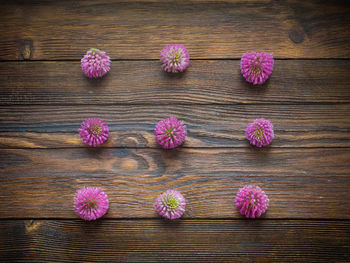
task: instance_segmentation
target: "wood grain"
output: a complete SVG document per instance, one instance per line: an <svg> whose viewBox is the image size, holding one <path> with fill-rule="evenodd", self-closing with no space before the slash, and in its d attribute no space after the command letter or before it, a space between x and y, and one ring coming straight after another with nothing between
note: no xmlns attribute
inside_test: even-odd
<svg viewBox="0 0 350 263"><path fill-rule="evenodd" d="M0 222L0 255L3 260L26 262L155 262L348 262L350 255L350 225L349 221L325 221L283 220L183 220L172 222L161 220L107 220L90 223L80 221L36 220L21 220L11 221L6 220Z"/></svg>
<svg viewBox="0 0 350 263"><path fill-rule="evenodd" d="M350 104L326 105L311 104L313 105L118 105L114 106L80 105L71 106L39 105L26 106L22 105L0 106L0 147L23 148L50 148L89 147L81 141L77 131L82 121L91 117L98 117L106 121L110 130L110 138L100 147L141 147L160 148L156 143L153 132L155 124L160 120L170 116L175 115L187 125L188 135L184 147L250 147L245 137L245 129L248 123L257 118L263 117L267 118L274 124L275 138L272 144L273 147L332 147L350 147Z"/></svg>
<svg viewBox="0 0 350 263"><path fill-rule="evenodd" d="M172 188L183 192L188 204L185 218L242 218L234 206L234 198L238 188L246 184L255 184L261 186L270 197L270 207L264 218L350 218L350 208L349 175L350 171L349 158L350 150L345 148L321 149L285 149L267 148L259 150L248 147L240 149L178 149L171 151L155 149L113 149L107 148L93 149L89 148L67 149L0 149L0 218L76 218L72 205L74 193L78 188L90 185L102 187L108 195L111 203L107 218L119 218L142 217L153 218L157 216L153 208L154 199L159 193Z"/></svg>
<svg viewBox="0 0 350 263"><path fill-rule="evenodd" d="M221 104L279 104L290 103L294 104L309 103L350 103L350 76L347 71L350 66L350 60L316 60L276 61L274 71L269 81L260 87L253 87L245 81L240 72L240 61L218 60L220 61L193 61L189 69L184 74L176 75L170 75L162 71L158 61L113 61L110 74L99 80L91 80L86 78L81 71L80 62L12 62L0 63L0 104L4 105L15 104L45 104L64 105L91 104L100 105L101 109L107 104L145 104L149 105L160 104L206 104L210 103Z"/></svg>
<svg viewBox="0 0 350 263"><path fill-rule="evenodd" d="M204 0L187 1L107 0L100 1L0 0L0 262L302 262L349 262L350 258L350 73L350 7L346 1L301 1L231 0L216 2ZM84 222L73 212L74 191L83 186L99 186L109 195L110 209L103 219L95 222ZM240 73L240 56L250 50L273 52L276 59L273 75L263 86L254 87L246 83ZM236 209L234 199L238 189L246 184L259 184L271 200L267 213L257 220L246 220ZM189 134L183 147L170 151L161 150L154 140L153 129L156 122L174 114L188 126ZM160 219L152 207L156 195L168 189L178 189L185 197L188 205L183 218L174 222ZM168 43L184 43L191 54L191 64L185 73L174 75L165 73L160 69L159 52ZM102 48L113 58L111 72L102 79L90 80L82 75L79 60L90 47ZM88 117L99 117L107 122L111 131L110 139L101 148L89 148L82 144L77 132L81 122ZM271 146L261 149L250 147L243 134L247 123L259 117L269 118L274 125L276 137Z"/></svg>
<svg viewBox="0 0 350 263"><path fill-rule="evenodd" d="M260 50L274 53L277 58L350 58L349 7L345 1L254 1L246 3L239 1L227 1L214 2L210 1L196 2L179 1L169 2L125 2L106 0L98 4L94 1L53 1L2 1L0 15L0 59L12 60L47 59L51 60L64 59L80 59L86 51L92 47L102 48L114 59L158 59L160 50L168 43L182 43L186 45L192 58L210 59L217 58L240 58L243 53L250 50Z"/></svg>

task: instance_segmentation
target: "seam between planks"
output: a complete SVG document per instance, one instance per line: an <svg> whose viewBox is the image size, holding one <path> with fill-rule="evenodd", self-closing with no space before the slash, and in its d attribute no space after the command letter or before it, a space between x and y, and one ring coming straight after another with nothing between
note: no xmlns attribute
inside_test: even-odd
<svg viewBox="0 0 350 263"><path fill-rule="evenodd" d="M82 60L80 59L56 59L52 60L46 59L30 59L28 60L0 60L0 63L6 63L23 62L23 63L30 62L28 63L35 62L79 62ZM304 60L308 61L317 60L324 60L328 61L345 60L345 61L350 60L350 58L274 58L275 61L284 61L293 60L300 61ZM226 61L224 60L233 61L237 61L241 59L240 57L237 57L233 58L192 58L189 60L194 61ZM128 59L119 59L113 58L115 59L111 59L111 61L159 61L159 59Z"/></svg>
<svg viewBox="0 0 350 263"><path fill-rule="evenodd" d="M344 149L350 149L350 147L348 146L312 146L308 147L302 146L288 146L284 147L278 146L274 146L269 148L270 149L278 149L282 150L295 149ZM14 149L15 150L52 150L59 149L57 150L70 149L89 149L92 147L82 147L78 146L76 147L48 147L44 148L40 147L31 148L25 147L0 147L0 150ZM248 146L216 146L210 147L212 146L194 147L193 146L189 147L183 146L177 149L204 149L213 150L218 149L216 150L223 149L227 150L230 149L245 149L250 147L250 145L246 145ZM156 149L163 150L162 148L156 147L148 147L142 146L138 147L132 146L121 146L101 147L101 146L97 148L106 149L137 149L135 150L142 149ZM7 132L10 133L12 132Z"/></svg>
<svg viewBox="0 0 350 263"><path fill-rule="evenodd" d="M157 106L170 105L189 106L193 105L194 106L234 106L245 105L250 106L248 105L257 106L269 106L271 105L276 106L281 105L285 106L306 105L304 106L313 105L323 105L327 106L338 105L350 105L350 102L288 102L284 103L280 102L274 102L252 103L248 102L246 103L242 102L226 103L217 103L213 102L209 103L199 103L167 102L161 103L157 102L151 103L133 103L121 102L119 103L104 103L103 106L122 106L126 105L131 106L148 106L152 105ZM0 107L15 106L101 106L100 103L43 103L35 103L31 104L27 103L0 103Z"/></svg>
<svg viewBox="0 0 350 263"><path fill-rule="evenodd" d="M182 221L205 221L203 220L210 221L214 221L218 220L223 221L330 221L328 222L337 221L343 221L350 222L350 219L346 218L256 218L251 220L244 218L228 218L230 217L220 218L221 217L213 218L200 217L198 218L181 218L177 220ZM63 218L51 217L43 218L45 217L32 218L34 217L22 217L18 218L12 217L7 218L0 218L0 222L10 220L14 221L29 220L40 220L55 221L53 220L62 221L79 221L86 222L81 219L76 217L72 218L67 217ZM121 218L112 218L103 218L100 220L107 221L143 221L154 220L167 221L162 218L158 217L151 217L133 218L129 217Z"/></svg>

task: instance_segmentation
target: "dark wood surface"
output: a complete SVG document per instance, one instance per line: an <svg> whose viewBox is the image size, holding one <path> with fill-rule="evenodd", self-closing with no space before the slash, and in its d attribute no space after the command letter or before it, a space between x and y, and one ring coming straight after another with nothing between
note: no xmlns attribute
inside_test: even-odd
<svg viewBox="0 0 350 263"><path fill-rule="evenodd" d="M257 184L266 190L270 199L270 207L264 218L315 218L350 219L350 208L347 201L339 203L339 200L350 200L348 166L350 152L349 148L281 149L272 147L258 151L247 146L239 149L181 149L170 151L158 149L87 149L1 149L0 158L8 160L2 162L0 187L2 194L2 202L0 202L0 217L5 218L35 218L38 214L45 218L76 218L72 206L75 190L86 185L96 185L105 188L111 202L111 207L107 218L130 218L157 217L152 205L156 196L170 187L181 191L188 202L185 218L242 218L234 206L234 198L238 188L245 184ZM36 205L32 204L34 197Z"/></svg>
<svg viewBox="0 0 350 263"><path fill-rule="evenodd" d="M175 1L55 1L51 0L23 1L0 1L0 262L328 262L350 262L350 111L350 5L345 1ZM84 222L75 215L73 208L74 193L78 188L89 185L100 186L109 195L110 209L104 219L94 222ZM276 59L273 75L263 86L253 87L245 82L240 73L240 56L250 50L273 52ZM261 186L269 196L270 204L267 213L257 220L246 220L235 208L234 199L238 189L247 183ZM155 142L153 131L156 122L174 114L188 126L188 137L183 147L170 151L162 150ZM153 208L153 202L158 194L170 187L182 191L187 201L187 210L182 219L172 222L160 219ZM165 73L160 69L159 51L168 43L184 43L191 54L191 64L186 73L175 75ZM90 47L102 48L113 58L110 74L99 80L89 80L82 75L79 60ZM100 148L89 148L81 142L77 131L82 121L90 117L99 117L106 121L111 131L109 140ZM270 119L275 126L275 139L269 147L258 149L251 147L245 138L246 124L261 116Z"/></svg>
<svg viewBox="0 0 350 263"><path fill-rule="evenodd" d="M153 133L154 127L156 122L169 116L175 115L186 124L189 132L183 147L249 147L249 143L245 137L246 124L266 115L274 125L275 132L278 134L272 144L273 148L280 147L312 147L349 147L350 117L350 104L318 104L302 105L298 104L262 105L251 104L247 105L178 105L174 104L164 105L115 105L102 106L97 105L59 105L22 105L0 106L0 146L14 148L58 148L87 147L81 140L77 131L82 121L92 116L99 117L108 123L111 134L110 138L100 147L138 147L160 148L156 143Z"/></svg>
<svg viewBox="0 0 350 263"><path fill-rule="evenodd" d="M84 224L76 220L4 220L0 226L0 234L2 260L7 262L19 257L26 262L53 262L57 261L66 262L149 262L215 262L219 260L227 262L313 262L318 259L323 262L348 262L350 235L350 226L349 221L333 221L331 225L329 221L292 220L185 220L173 222L158 220L104 220Z"/></svg>
<svg viewBox="0 0 350 263"><path fill-rule="evenodd" d="M105 0L98 3L92 0L84 1L13 1L3 1L0 13L2 24L0 31L1 41L0 58L6 60L31 59L80 59L87 49L93 47L102 48L114 59L159 59L159 49L170 42L180 42L186 44L193 58L209 59L224 58L240 58L242 54L248 50L259 49L274 53L277 58L350 58L348 26L350 22L348 1L275 1L259 0L246 2L240 1L197 1L193 2L183 1L174 1L170 3L165 1L129 1L119 1Z"/></svg>
<svg viewBox="0 0 350 263"><path fill-rule="evenodd" d="M274 104L339 103L350 103L349 89L350 83L349 72L350 60L277 60L274 71L270 78L263 86L255 87L246 82L240 72L240 60L235 60L190 61L191 65L183 74L173 75L163 72L158 61L112 61L111 72L103 78L98 80L87 79L83 74L79 62L6 62L0 63L0 84L2 88L0 92L0 103L5 105L14 104L53 104L58 105L95 104L99 105L114 104L122 105L138 104L147 105L210 104Z"/></svg>

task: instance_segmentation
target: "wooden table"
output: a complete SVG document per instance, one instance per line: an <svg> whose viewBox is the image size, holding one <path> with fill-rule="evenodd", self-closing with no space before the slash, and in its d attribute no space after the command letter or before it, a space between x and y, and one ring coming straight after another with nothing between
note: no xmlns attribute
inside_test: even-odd
<svg viewBox="0 0 350 263"><path fill-rule="evenodd" d="M192 2L134 1L1 1L0 22L0 262L214 262L218 261L281 262L350 262L350 248L350 9L346 1L196 1ZM84 222L77 217L73 209L74 192L82 186L100 186L109 195L111 209L103 219L95 222ZM275 69L270 79L262 87L254 87L246 83L240 73L240 56L250 50L273 52L275 59ZM267 214L256 220L248 220L242 217L234 206L236 190L246 184L256 184L265 190L271 200ZM188 126L188 137L184 146L174 150L163 150L156 144L153 133L155 123L174 114ZM159 218L152 207L157 194L171 188L181 191L187 200L187 211L181 220L171 222ZM170 75L160 70L159 51L168 43L184 43L191 54L191 65L184 74ZM113 58L111 72L100 80L88 80L81 72L80 59L91 46L104 50ZM90 148L82 143L77 131L82 121L90 117L99 117L106 121L111 131L109 140L100 148ZM261 149L252 148L245 138L245 126L260 116L270 119L275 127L275 138L271 146Z"/></svg>

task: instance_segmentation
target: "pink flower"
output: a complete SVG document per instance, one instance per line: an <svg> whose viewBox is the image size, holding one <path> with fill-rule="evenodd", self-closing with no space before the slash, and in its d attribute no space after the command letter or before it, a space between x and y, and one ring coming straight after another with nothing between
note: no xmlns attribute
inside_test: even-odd
<svg viewBox="0 0 350 263"><path fill-rule="evenodd" d="M272 141L274 137L274 135L273 126L269 120L265 120L264 118L259 118L261 119L256 119L253 123L249 123L246 129L246 138L251 142L249 143L255 146L260 147L269 145Z"/></svg>
<svg viewBox="0 0 350 263"><path fill-rule="evenodd" d="M189 63L190 57L188 52L184 46L180 44L170 44L166 46L165 46L163 50L160 53L161 58L160 59L162 63L162 68L167 72L175 73L182 72L189 66Z"/></svg>
<svg viewBox="0 0 350 263"><path fill-rule="evenodd" d="M235 202L237 207L241 214L246 216L246 218L255 218L261 216L267 209L269 202L269 200L267 196L264 191L262 191L260 187L252 185L246 185L238 190L238 191Z"/></svg>
<svg viewBox="0 0 350 263"><path fill-rule="evenodd" d="M171 149L176 147L182 144L185 140L187 133L186 126L174 116L173 116L158 122L156 125L154 132L156 139L157 142L165 149Z"/></svg>
<svg viewBox="0 0 350 263"><path fill-rule="evenodd" d="M109 135L109 131L108 127L101 119L95 118L90 118L92 119L88 119L83 122L80 129L78 129L80 136L82 139L84 143L86 143L91 146L96 146L101 144L105 141L106 141Z"/></svg>
<svg viewBox="0 0 350 263"><path fill-rule="evenodd" d="M268 53L263 52L259 53L255 52L247 52L242 56L241 61L241 72L246 80L246 81L255 85L258 84L262 84L268 79L272 72L274 66L274 62L273 55Z"/></svg>
<svg viewBox="0 0 350 263"><path fill-rule="evenodd" d="M175 190L167 190L167 191L159 195L156 200L154 204L154 207L158 214L168 219L176 219L181 217L185 211L186 202L184 197L183 197L181 193Z"/></svg>
<svg viewBox="0 0 350 263"><path fill-rule="evenodd" d="M105 215L109 207L109 203L107 195L103 192L102 192L101 188L89 187L85 187L78 190L75 195L74 202L74 207L75 211L82 219L87 220L95 220Z"/></svg>
<svg viewBox="0 0 350 263"><path fill-rule="evenodd" d="M110 69L110 64L111 62L109 56L106 55L106 53L95 48L93 48L88 51L87 52L85 56L81 59L81 67L83 72L87 77L92 78L96 78L104 76Z"/></svg>

